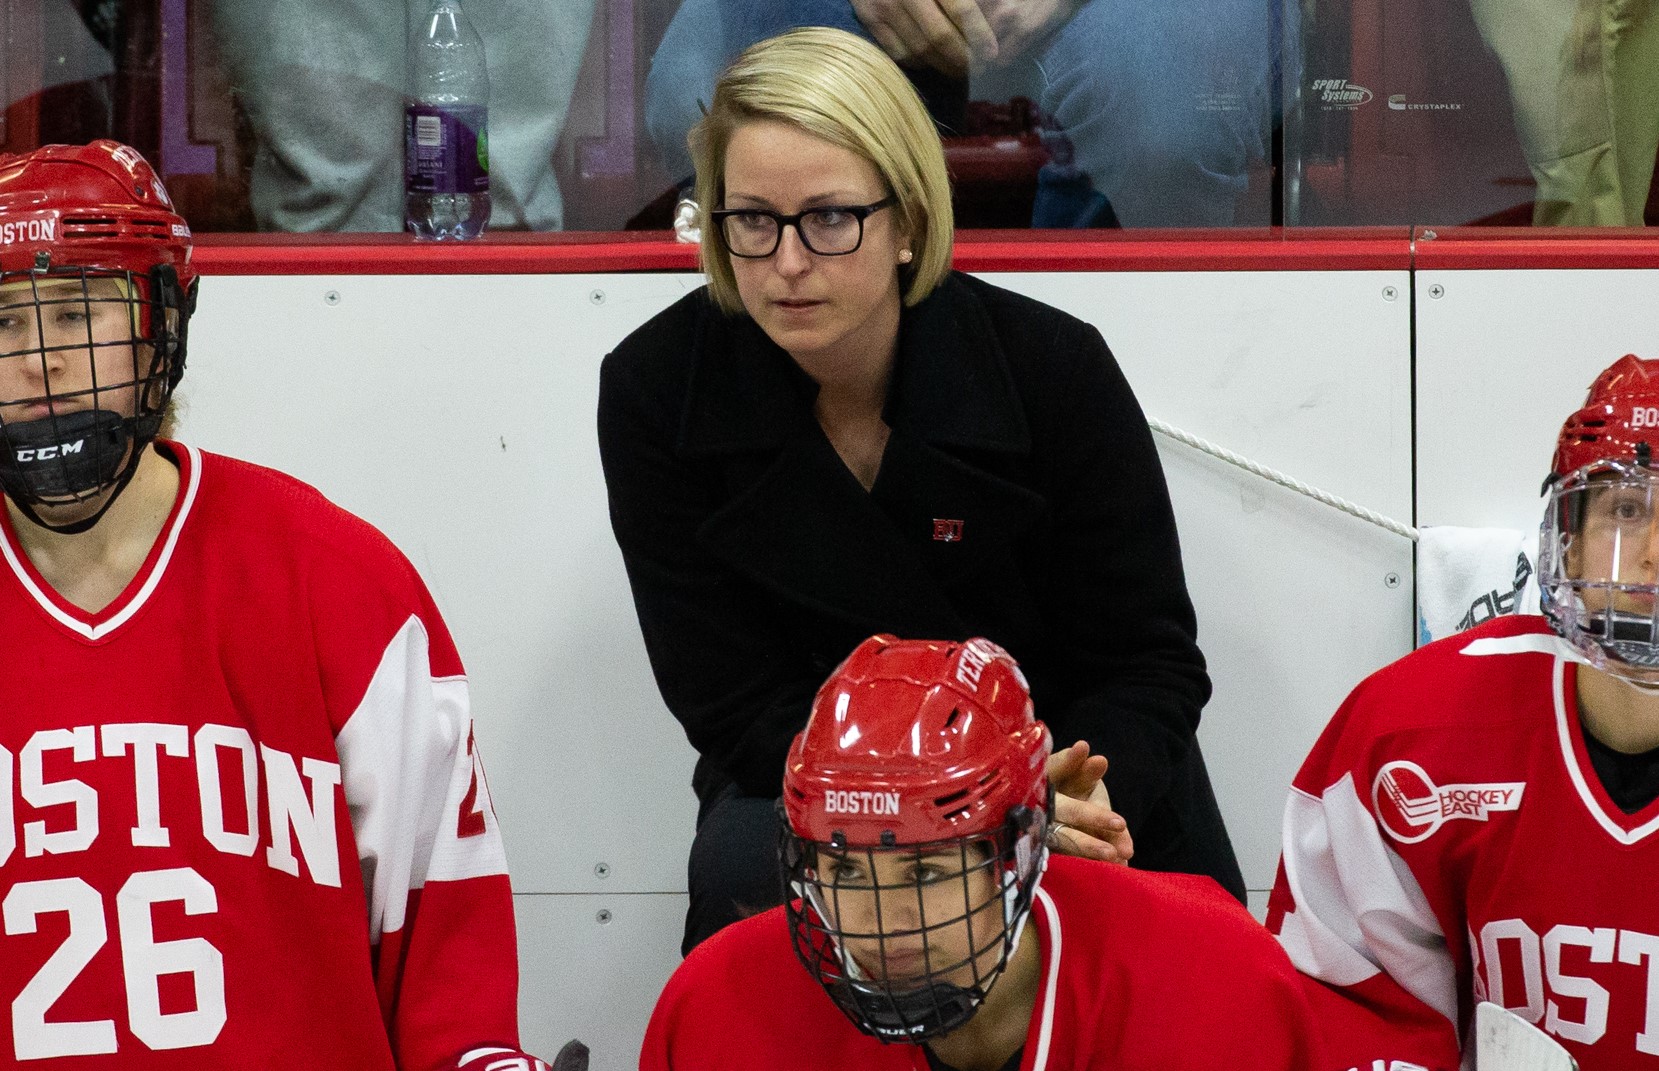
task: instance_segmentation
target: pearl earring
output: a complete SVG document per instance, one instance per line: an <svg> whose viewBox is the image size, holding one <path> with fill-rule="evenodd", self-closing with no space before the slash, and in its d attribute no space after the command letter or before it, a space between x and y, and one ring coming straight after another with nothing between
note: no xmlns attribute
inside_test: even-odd
<svg viewBox="0 0 1659 1071"><path fill-rule="evenodd" d="M905 249L900 251L898 258L900 264L907 264L911 262L913 258L912 250Z"/></svg>

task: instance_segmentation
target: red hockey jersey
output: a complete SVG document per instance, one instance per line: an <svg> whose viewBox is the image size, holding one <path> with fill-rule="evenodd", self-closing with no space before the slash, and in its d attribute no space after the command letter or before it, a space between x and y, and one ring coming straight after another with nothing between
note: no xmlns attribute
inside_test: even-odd
<svg viewBox="0 0 1659 1071"><path fill-rule="evenodd" d="M1425 647L1371 676L1352 692L1298 773L1286 811L1283 855L1268 922L1304 973L1323 982L1310 997L1329 1030L1336 1068L1457 1067L1475 1001L1486 999L1515 1011L1558 1039L1586 1071L1659 1068L1659 902L1649 885L1659 874L1659 802L1628 816L1610 801L1590 763L1576 706L1577 655L1555 637L1541 617L1505 617Z"/></svg>
<svg viewBox="0 0 1659 1071"><path fill-rule="evenodd" d="M1318 1067L1305 1041L1311 1030L1298 976L1264 929L1209 878L1135 871L1089 860L1054 856L1037 890L1025 939L1040 941L1043 974L1023 1053L1021 1071L1283 1071ZM800 964L792 948L783 908L779 907L730 926L696 948L666 984L648 1028L641 1060L641 1071L927 1071L927 1060L919 1045L883 1044L856 1029Z"/></svg>
<svg viewBox="0 0 1659 1071"><path fill-rule="evenodd" d="M450 638L415 570L382 535L297 481L258 467L163 442L181 470L181 493L156 545L129 588L108 608L90 615L57 597L24 556L8 522L0 534L0 632L6 651L0 681L0 1003L9 1017L0 1068L169 1069L186 1068L442 1069L480 1046L517 1047L515 949L511 898L497 826L472 744L466 680Z"/></svg>

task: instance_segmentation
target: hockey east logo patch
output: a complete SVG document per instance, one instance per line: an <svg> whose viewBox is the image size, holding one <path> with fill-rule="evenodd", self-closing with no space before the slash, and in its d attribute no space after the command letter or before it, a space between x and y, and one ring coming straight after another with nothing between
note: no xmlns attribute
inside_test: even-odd
<svg viewBox="0 0 1659 1071"><path fill-rule="evenodd" d="M1394 761L1386 764L1379 770L1373 783L1373 806L1378 821L1393 838L1403 843L1417 843L1431 836L1449 820L1462 819L1486 822L1493 813L1519 810L1526 782L1496 782L1437 785L1422 767L1411 761Z"/></svg>

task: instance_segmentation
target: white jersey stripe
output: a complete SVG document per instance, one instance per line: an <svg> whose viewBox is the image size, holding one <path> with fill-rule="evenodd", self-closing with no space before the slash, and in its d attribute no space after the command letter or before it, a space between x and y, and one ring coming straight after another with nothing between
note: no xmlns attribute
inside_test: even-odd
<svg viewBox="0 0 1659 1071"><path fill-rule="evenodd" d="M412 615L389 643L360 703L336 738L345 793L368 894L371 938L405 927L409 892L435 880L456 880L508 872L499 832L482 776L478 776L472 808L482 815L483 832L464 838L458 837L461 804L472 788L475 756L468 751L472 726L465 678L432 679L428 635L420 619Z"/></svg>
<svg viewBox="0 0 1659 1071"><path fill-rule="evenodd" d="M1659 828L1659 817L1629 832L1612 816L1606 812L1589 786L1585 772L1581 767L1573 747L1565 690L1565 661L1557 661L1552 680L1558 744L1561 749L1563 760L1572 783L1588 812L1606 832L1621 844L1630 845L1642 840Z"/></svg>
<svg viewBox="0 0 1659 1071"><path fill-rule="evenodd" d="M194 447L179 444L189 455L189 476L184 490L182 504L166 533L163 549L141 588L121 610L107 620L96 625L89 624L64 611L37 585L19 558L19 553L9 538L0 535L0 548L16 577L44 611L61 624L89 640L98 640L107 636L133 617L146 603L166 571L181 532L196 498L201 476L201 456Z"/></svg>
<svg viewBox="0 0 1659 1071"><path fill-rule="evenodd" d="M1384 840L1380 829L1356 792L1351 774L1346 774L1318 798L1294 789L1287 804L1283 853L1286 878L1297 907L1284 917L1279 938L1297 969L1334 986L1350 986L1386 970L1406 991L1457 1025L1458 1021L1457 982L1441 927L1421 887L1405 863Z"/></svg>
<svg viewBox="0 0 1659 1071"><path fill-rule="evenodd" d="M1466 655L1481 656L1540 653L1588 665L1588 660L1559 637L1552 633L1528 633L1519 635L1478 639L1467 644L1459 653Z"/></svg>
<svg viewBox="0 0 1659 1071"><path fill-rule="evenodd" d="M1342 874L1338 871L1332 847L1330 826L1320 800L1293 787L1287 801L1282 856L1287 882L1294 895L1296 910L1285 917L1278 936L1295 966L1302 972L1336 986L1351 985L1376 975L1381 969L1368 948L1357 918L1342 896Z"/></svg>
<svg viewBox="0 0 1659 1071"><path fill-rule="evenodd" d="M1061 922L1053 901L1040 884L1035 893L1036 904L1043 910L1047 928L1047 975L1045 983L1043 1007L1043 1018L1039 1028L1037 1047L1032 1066L1032 1071L1046 1071L1052 1035L1062 950Z"/></svg>
<svg viewBox="0 0 1659 1071"><path fill-rule="evenodd" d="M1633 830L1625 830L1618 816L1610 815L1603 807L1589 786L1589 777L1581 767L1573 747L1569 715L1565 692L1565 666L1568 661L1587 666L1592 664L1583 655L1553 633L1535 633L1515 636L1486 638L1470 642L1460 653L1475 656L1532 653L1548 654L1557 658L1551 675L1557 739L1568 775L1583 804L1594 820L1619 843L1629 845L1642 840L1659 828L1659 817Z"/></svg>

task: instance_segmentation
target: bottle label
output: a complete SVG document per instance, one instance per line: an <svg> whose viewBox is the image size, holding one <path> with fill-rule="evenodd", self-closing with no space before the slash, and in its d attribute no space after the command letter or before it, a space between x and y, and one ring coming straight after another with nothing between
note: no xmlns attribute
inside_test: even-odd
<svg viewBox="0 0 1659 1071"><path fill-rule="evenodd" d="M488 162L487 107L479 105L436 105L412 103L406 107L405 155L407 192L423 194L482 194L489 190Z"/></svg>

